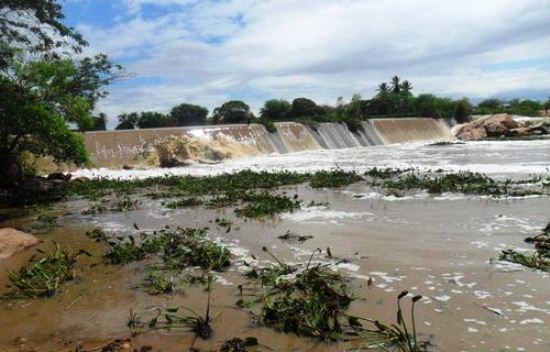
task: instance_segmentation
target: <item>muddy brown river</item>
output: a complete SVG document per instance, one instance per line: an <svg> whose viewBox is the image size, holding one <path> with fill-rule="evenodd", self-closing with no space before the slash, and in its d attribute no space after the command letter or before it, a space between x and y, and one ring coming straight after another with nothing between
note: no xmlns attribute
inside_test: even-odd
<svg viewBox="0 0 550 352"><path fill-rule="evenodd" d="M150 344L161 351L186 351L192 346L203 351L217 349L224 340L235 337L255 336L261 344L256 350L275 351L341 351L359 347L360 342L324 343L254 325L247 309L236 309L239 284L245 283L243 261L266 266L273 260L260 249L266 245L273 253L291 263L305 262L316 248L330 248L334 258L316 257L323 262L334 262L334 268L353 280L353 291L357 299L350 308L350 313L394 323L396 296L402 289L424 296L417 308L417 325L422 338L430 337L435 351L550 351L550 283L548 274L516 265L490 261L504 248L529 247L522 239L538 232L549 221L550 200L547 196L499 200L451 194L434 197L421 193L411 197L398 198L378 196L364 185L356 184L339 190L313 190L305 186L284 188L290 194L298 193L301 199L328 202L329 206L304 207L298 211L262 220L244 220L235 216L232 209L217 211L200 207L177 210L166 209L159 201L144 199L140 210L123 213L106 213L93 216L79 215L88 205L87 201L75 201L57 204L58 228L37 236L47 244L52 240L72 249L84 248L99 256L105 252L102 245L91 241L84 232L96 228L122 235L138 234L134 224L142 231L158 229L166 225L186 227L210 227L209 236L227 246L233 254L232 266L227 272L216 274L212 292L212 311L215 316L213 340L208 341L194 340L192 334L183 332L152 332L138 336L130 343L136 347ZM64 286L57 296L45 299L0 301L0 351L75 351L78 343L90 349L106 343L111 339L130 336L126 324L131 310L146 318L154 316L154 307L166 308L184 305L202 313L207 305L204 287L181 284L182 290L172 295L150 296L138 287L143 278L145 263L139 262L124 266L104 265L98 257L79 260L77 279ZM9 280L6 269L17 270L34 252L28 250L0 263L0 293ZM288 230L314 238L299 244L288 244L277 238ZM27 229L34 223L34 215L29 215L0 225ZM233 221L230 231L216 225L213 220L221 215ZM347 260L337 265L336 258Z"/></svg>

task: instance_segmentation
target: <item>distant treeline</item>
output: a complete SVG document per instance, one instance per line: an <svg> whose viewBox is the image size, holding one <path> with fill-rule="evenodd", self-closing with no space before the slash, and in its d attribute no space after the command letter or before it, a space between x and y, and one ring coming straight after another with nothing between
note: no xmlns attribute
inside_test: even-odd
<svg viewBox="0 0 550 352"><path fill-rule="evenodd" d="M118 124L115 129L120 130L128 129L188 126L211 124L249 123L254 122L263 124L271 131L275 130L274 121L293 121L300 122L313 126L321 122L344 122L353 132L362 129L360 121L371 118L396 117L413 117L454 118L459 122L466 122L471 114L506 113L527 116L538 116L542 110L550 110L550 99L544 103L533 100L521 100L517 99L506 101L495 99L482 100L476 107L466 98L454 100L429 94L412 95L413 86L408 80L403 81L395 75L389 83L381 83L378 87L376 95L370 99L364 99L356 93L349 102L344 102L343 98L338 98L335 106L327 105L319 105L312 100L304 97L297 98L290 102L286 100L274 99L266 101L260 111L260 116L254 116L246 102L235 100L229 101L214 109L211 116L207 116L209 112L205 107L186 103L173 107L167 115L157 112L135 112L118 115ZM95 118L94 130L105 130L106 115L101 114Z"/></svg>

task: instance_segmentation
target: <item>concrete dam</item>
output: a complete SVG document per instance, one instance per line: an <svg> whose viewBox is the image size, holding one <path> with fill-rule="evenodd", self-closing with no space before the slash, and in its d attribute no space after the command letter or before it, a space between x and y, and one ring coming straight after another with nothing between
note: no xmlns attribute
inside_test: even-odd
<svg viewBox="0 0 550 352"><path fill-rule="evenodd" d="M119 168L124 165L143 164L143 156L151 146L172 136L188 140L199 141L204 146L210 145L224 152L227 157L234 158L272 154L277 153L281 154L320 149L337 149L422 141L448 141L452 139L450 129L452 124L449 120L426 118L388 118L384 119L372 119L362 122L363 130L353 134L344 123L320 123L314 128L294 122L276 122L277 132L269 133L263 125L257 124L215 125L187 127L110 131L89 132L84 134L84 140L95 167Z"/></svg>

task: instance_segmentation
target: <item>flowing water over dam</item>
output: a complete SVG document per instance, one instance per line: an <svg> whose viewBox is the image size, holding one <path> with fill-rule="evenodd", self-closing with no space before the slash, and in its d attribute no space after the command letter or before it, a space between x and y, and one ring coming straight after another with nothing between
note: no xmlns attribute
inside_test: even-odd
<svg viewBox="0 0 550 352"><path fill-rule="evenodd" d="M147 145L159 141L168 136L173 136L200 139L207 145L211 141L221 141L231 145L233 157L254 156L272 154L282 154L325 149L338 149L421 141L447 141L452 139L449 126L446 121L428 118L401 118L397 119L375 119L362 122L363 130L353 133L342 123L320 123L315 128L292 122L276 122L277 132L269 133L263 125L256 124L242 125L226 125L118 131L92 132L84 134L86 145L96 166L117 168L126 165L137 164Z"/></svg>

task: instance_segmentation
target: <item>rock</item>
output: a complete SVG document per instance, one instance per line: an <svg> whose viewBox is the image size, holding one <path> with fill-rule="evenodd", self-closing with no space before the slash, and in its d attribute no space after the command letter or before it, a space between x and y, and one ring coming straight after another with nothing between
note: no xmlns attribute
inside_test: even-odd
<svg viewBox="0 0 550 352"><path fill-rule="evenodd" d="M504 125L498 122L492 122L484 125L485 133L486 131L487 136L492 137L505 136L509 134L510 134L510 130Z"/></svg>
<svg viewBox="0 0 550 352"><path fill-rule="evenodd" d="M511 129L510 132L513 135L520 136L524 136L529 135L530 131L531 130L527 127L518 127L520 128Z"/></svg>
<svg viewBox="0 0 550 352"><path fill-rule="evenodd" d="M127 165L123 165L122 168L124 170L133 170L134 168L134 167Z"/></svg>
<svg viewBox="0 0 550 352"><path fill-rule="evenodd" d="M0 259L6 259L10 257L14 254L21 251L31 247L41 242L34 236L11 228L2 228L0 231Z"/></svg>
<svg viewBox="0 0 550 352"><path fill-rule="evenodd" d="M487 134L485 129L482 125L477 127L473 125L467 124L469 125L464 126L458 131L457 136L459 139L469 141L473 141L482 139L487 137Z"/></svg>
<svg viewBox="0 0 550 352"><path fill-rule="evenodd" d="M47 179L50 180L61 180L66 182L70 180L72 176L70 173L65 174L60 172L56 172L48 175Z"/></svg>
<svg viewBox="0 0 550 352"><path fill-rule="evenodd" d="M527 132L524 130L520 130L517 122L510 116L506 114L497 114L465 124L458 129L456 133L456 137L463 140L478 140L489 137L512 136Z"/></svg>

